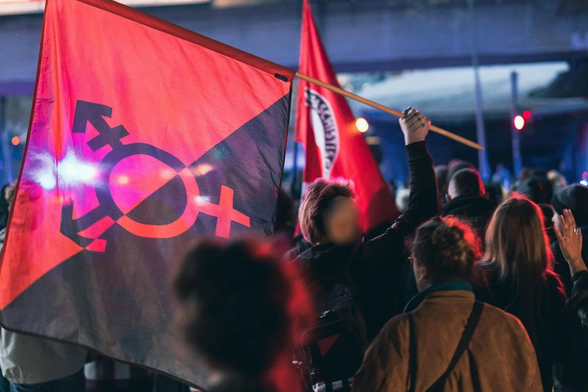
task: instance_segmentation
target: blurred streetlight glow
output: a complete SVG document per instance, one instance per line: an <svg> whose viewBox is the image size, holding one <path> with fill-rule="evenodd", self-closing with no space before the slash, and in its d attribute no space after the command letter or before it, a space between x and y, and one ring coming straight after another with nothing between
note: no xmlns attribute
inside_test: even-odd
<svg viewBox="0 0 588 392"><path fill-rule="evenodd" d="M517 115L514 119L514 125L516 129L520 131L521 130L524 128L525 124L525 120L522 115Z"/></svg>
<svg viewBox="0 0 588 392"><path fill-rule="evenodd" d="M356 121L356 128L357 128L359 132L364 133L368 131L369 129L369 124L366 119L362 118L358 118Z"/></svg>

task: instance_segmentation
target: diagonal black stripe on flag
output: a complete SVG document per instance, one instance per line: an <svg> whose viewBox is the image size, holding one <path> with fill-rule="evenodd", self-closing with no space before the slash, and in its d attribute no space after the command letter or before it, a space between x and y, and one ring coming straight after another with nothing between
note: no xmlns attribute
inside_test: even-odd
<svg viewBox="0 0 588 392"><path fill-rule="evenodd" d="M20 325L19 331L53 338L82 345L96 350L106 356L123 361L148 367L187 381L196 386L205 387L209 385L206 368L198 358L191 358L180 354L183 344L172 325L176 316L170 285L179 262L195 239L215 234L217 217L201 213L193 226L182 235L169 239L153 239L137 237L115 224L100 237L107 241L106 252L83 251L54 268L29 287L0 314L2 324L8 328ZM286 95L205 154L190 166L195 174L201 197L206 197L210 203L219 203L222 185L234 190L234 209L250 217L251 229L232 221L230 228L232 236L247 232L271 233L275 217L276 193L279 186L285 151L285 142L290 96ZM176 176L127 214L134 220L152 224L166 224L180 215L189 196ZM205 170L209 165L213 170Z"/></svg>

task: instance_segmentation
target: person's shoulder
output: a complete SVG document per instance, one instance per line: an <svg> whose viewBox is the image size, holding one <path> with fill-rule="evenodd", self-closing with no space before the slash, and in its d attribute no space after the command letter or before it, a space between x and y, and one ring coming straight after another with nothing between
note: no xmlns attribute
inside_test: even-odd
<svg viewBox="0 0 588 392"><path fill-rule="evenodd" d="M493 317L497 318L502 319L509 323L514 321L518 321L518 319L505 311L499 308L487 303L484 303L483 312L483 316Z"/></svg>
<svg viewBox="0 0 588 392"><path fill-rule="evenodd" d="M408 334L409 328L409 317L410 317L408 313L403 313L394 317L387 322L382 329L379 335L381 337L391 338L391 337L400 335L404 335Z"/></svg>
<svg viewBox="0 0 588 392"><path fill-rule="evenodd" d="M484 306L481 320L485 321L490 328L496 331L502 329L503 332L507 331L516 335L520 335L526 337L526 332L520 320L516 317L490 304L484 303Z"/></svg>

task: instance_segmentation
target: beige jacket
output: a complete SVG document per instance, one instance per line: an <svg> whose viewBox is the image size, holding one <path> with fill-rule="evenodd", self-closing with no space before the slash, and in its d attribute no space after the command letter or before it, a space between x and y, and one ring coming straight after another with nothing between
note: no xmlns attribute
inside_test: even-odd
<svg viewBox="0 0 588 392"><path fill-rule="evenodd" d="M483 391L488 392L542 392L541 378L534 350L525 330L518 319L490 305L485 305L479 323L468 348L448 378L444 388L445 392ZM425 392L445 372L458 344L473 306L474 294L468 291L455 291L431 292L413 313L416 333L416 367L417 377L414 392ZM405 313L389 321L367 351L362 366L354 378L353 392L404 392L410 390L409 363L409 320Z"/></svg>

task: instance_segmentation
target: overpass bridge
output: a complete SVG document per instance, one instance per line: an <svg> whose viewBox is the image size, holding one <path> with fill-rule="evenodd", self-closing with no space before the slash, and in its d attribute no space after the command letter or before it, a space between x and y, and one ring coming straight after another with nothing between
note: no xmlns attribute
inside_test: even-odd
<svg viewBox="0 0 588 392"><path fill-rule="evenodd" d="M311 0L329 54L337 72L386 71L413 68L429 68L470 65L471 36L466 0ZM584 0L476 0L476 27L478 38L478 47L481 64L505 64L564 60L572 63L577 59L588 56L588 7ZM153 15L241 49L284 65L296 68L298 60L302 0L217 0L204 4L153 7L142 9ZM0 96L30 94L33 88L42 20L42 14L0 15Z"/></svg>

